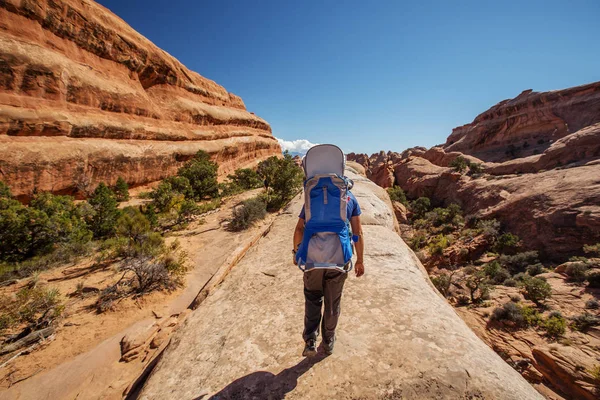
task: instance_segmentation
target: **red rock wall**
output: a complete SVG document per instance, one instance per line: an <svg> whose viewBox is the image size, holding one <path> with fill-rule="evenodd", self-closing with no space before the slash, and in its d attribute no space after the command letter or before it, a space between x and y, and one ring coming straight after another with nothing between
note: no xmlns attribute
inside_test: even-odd
<svg viewBox="0 0 600 400"><path fill-rule="evenodd" d="M173 57L157 47L104 7L88 0L0 1L0 176L20 198L26 199L34 190L74 194L81 180L114 182L121 175L133 186L159 180L174 173L178 167L200 149L207 150L220 165L220 174L224 175L239 167L250 166L269 156L281 153L267 122L246 110L243 101L217 84L188 69Z"/></svg>
<svg viewBox="0 0 600 400"><path fill-rule="evenodd" d="M444 145L446 152L456 151L471 155L485 161L497 162L542 153L555 141L590 125L600 122L600 81L590 84L566 89L540 93L528 90L513 99L503 101L476 117L472 123L455 128Z"/></svg>

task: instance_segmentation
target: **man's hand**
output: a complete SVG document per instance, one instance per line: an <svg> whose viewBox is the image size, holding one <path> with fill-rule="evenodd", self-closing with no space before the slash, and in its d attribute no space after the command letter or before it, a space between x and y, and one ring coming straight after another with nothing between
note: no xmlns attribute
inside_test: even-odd
<svg viewBox="0 0 600 400"><path fill-rule="evenodd" d="M293 264L297 266L298 264L296 260L296 256L297 255L293 254Z"/></svg>
<svg viewBox="0 0 600 400"><path fill-rule="evenodd" d="M362 277L360 276L364 275L364 266L363 262L357 262L355 265L355 272L357 277Z"/></svg>

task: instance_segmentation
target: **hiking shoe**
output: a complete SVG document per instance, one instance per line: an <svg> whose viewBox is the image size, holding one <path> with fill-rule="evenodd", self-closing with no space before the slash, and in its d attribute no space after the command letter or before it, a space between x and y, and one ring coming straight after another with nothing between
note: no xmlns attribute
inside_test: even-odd
<svg viewBox="0 0 600 400"><path fill-rule="evenodd" d="M327 355L331 355L333 352L335 341L335 336L327 340L324 339L322 344L324 350Z"/></svg>
<svg viewBox="0 0 600 400"><path fill-rule="evenodd" d="M316 340L312 339L310 339L306 341L306 342L304 350L302 354L302 356L307 357L315 356L317 353Z"/></svg>

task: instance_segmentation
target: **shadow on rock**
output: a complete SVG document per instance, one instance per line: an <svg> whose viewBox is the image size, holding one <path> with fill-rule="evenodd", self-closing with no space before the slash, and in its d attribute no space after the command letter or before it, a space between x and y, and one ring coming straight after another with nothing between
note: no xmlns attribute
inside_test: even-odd
<svg viewBox="0 0 600 400"><path fill-rule="evenodd" d="M232 399L241 400L260 399L277 400L284 399L286 394L292 391L297 385L298 378L308 371L312 366L326 358L324 354L318 354L317 356L303 359L301 362L294 366L286 369L275 375L269 372L263 371L255 372L235 380L210 398L209 400L219 400ZM194 400L201 400L199 398Z"/></svg>

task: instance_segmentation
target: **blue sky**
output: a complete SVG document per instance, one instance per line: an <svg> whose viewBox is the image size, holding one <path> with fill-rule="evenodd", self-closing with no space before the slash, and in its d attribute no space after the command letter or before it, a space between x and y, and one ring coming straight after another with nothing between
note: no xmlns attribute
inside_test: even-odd
<svg viewBox="0 0 600 400"><path fill-rule="evenodd" d="M399 151L418 145L429 147L444 142L454 127L471 122L477 115L503 99L514 97L526 89L542 91L571 87L600 80L600 1L399 1L282 1L114 0L99 0L106 6L155 43L192 69L224 86L228 90L242 97L248 109L267 120L272 126L274 135L288 141L304 139L314 143L336 143L347 151L372 153L381 149Z"/></svg>

